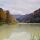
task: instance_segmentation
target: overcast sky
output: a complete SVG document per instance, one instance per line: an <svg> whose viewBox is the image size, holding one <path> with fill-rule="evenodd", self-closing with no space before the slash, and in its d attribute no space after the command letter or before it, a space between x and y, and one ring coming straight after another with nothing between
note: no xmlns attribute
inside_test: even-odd
<svg viewBox="0 0 40 40"><path fill-rule="evenodd" d="M37 9L40 8L40 0L0 0L0 7L5 8L3 9L8 9L13 12L14 11L16 10L14 9L21 9L25 10L25 8L28 12L32 12L32 11ZM23 13L22 12L22 14L23 14Z"/></svg>

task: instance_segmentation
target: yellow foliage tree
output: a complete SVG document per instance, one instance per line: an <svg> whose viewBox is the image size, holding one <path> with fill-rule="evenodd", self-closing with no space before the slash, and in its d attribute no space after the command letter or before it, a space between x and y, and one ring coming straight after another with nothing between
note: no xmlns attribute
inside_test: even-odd
<svg viewBox="0 0 40 40"><path fill-rule="evenodd" d="M16 23L16 18L15 17L11 17L9 10L4 11L1 7L0 9L0 22L4 22L8 24L11 23Z"/></svg>
<svg viewBox="0 0 40 40"><path fill-rule="evenodd" d="M5 21L6 17L5 13L1 7L0 10L0 21L4 22Z"/></svg>

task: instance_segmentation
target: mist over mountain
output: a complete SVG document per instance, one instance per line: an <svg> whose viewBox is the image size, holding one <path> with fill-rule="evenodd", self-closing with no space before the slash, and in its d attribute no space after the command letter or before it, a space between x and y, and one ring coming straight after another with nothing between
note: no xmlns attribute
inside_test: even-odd
<svg viewBox="0 0 40 40"><path fill-rule="evenodd" d="M19 22L30 23L40 23L40 8L36 10L32 13L23 15L22 16L20 15L21 16L16 18Z"/></svg>
<svg viewBox="0 0 40 40"><path fill-rule="evenodd" d="M13 15L21 15L30 14L32 12L26 9L12 9L14 10L10 13Z"/></svg>

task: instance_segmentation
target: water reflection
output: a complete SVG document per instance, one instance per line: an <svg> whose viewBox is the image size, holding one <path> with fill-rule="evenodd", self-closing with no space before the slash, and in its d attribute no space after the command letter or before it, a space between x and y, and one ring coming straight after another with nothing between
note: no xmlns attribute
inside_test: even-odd
<svg viewBox="0 0 40 40"><path fill-rule="evenodd" d="M31 40L40 40L40 34L39 33L35 33L31 35Z"/></svg>
<svg viewBox="0 0 40 40"><path fill-rule="evenodd" d="M40 24L18 24L14 25L6 25L0 26L0 40L40 40Z"/></svg>

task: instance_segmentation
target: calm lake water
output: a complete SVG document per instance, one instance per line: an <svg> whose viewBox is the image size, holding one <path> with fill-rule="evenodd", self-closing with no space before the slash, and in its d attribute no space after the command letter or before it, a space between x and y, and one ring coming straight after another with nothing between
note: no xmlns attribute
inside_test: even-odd
<svg viewBox="0 0 40 40"><path fill-rule="evenodd" d="M6 25L4 25L0 26L0 40L40 40L40 24L32 24L28 23L30 24L23 23L25 24L21 23L17 23L19 24Z"/></svg>

